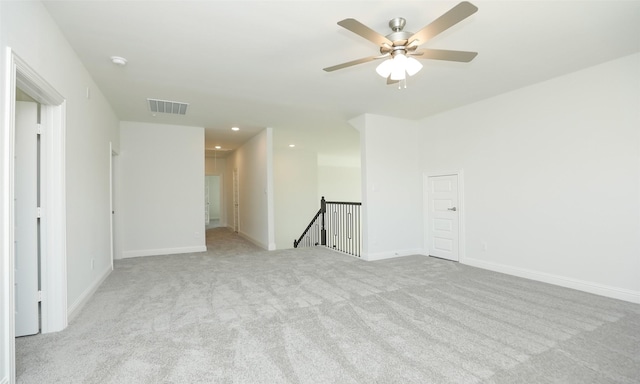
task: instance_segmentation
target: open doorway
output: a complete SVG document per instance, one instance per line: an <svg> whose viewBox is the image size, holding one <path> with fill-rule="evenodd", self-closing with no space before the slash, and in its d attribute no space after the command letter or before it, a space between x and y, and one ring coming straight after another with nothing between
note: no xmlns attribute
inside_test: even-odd
<svg viewBox="0 0 640 384"><path fill-rule="evenodd" d="M207 175L205 178L205 221L206 229L216 228L225 225L222 221L222 176L218 175Z"/></svg>
<svg viewBox="0 0 640 384"><path fill-rule="evenodd" d="M7 66L8 92L2 103L7 119L1 128L3 137L7 138L0 153L2 164L6 165L2 170L2 205L5 213L0 220L0 229L3 240L3 266L1 279L7 300L2 312L3 334L9 342L2 346L3 365L9 367L11 381L15 379L15 343L11 341L16 335L16 298L14 269L16 265L15 232L16 218L16 174L17 170L15 161L16 151L16 118L18 89L36 103L40 105L40 159L35 162L40 164L39 179L39 190L40 286L42 297L40 305L40 328L43 333L54 332L64 329L67 325L66 235L65 164L65 99L25 62L12 51L8 50L9 65Z"/></svg>

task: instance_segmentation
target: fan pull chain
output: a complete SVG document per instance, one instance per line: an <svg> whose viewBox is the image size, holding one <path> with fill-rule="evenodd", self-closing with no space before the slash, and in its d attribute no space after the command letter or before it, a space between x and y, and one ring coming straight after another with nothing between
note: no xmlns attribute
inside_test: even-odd
<svg viewBox="0 0 640 384"><path fill-rule="evenodd" d="M407 87L407 80L405 76L405 79L402 80L398 82L398 89L401 90L402 88L406 89ZM402 87L403 82L404 80L404 87Z"/></svg>

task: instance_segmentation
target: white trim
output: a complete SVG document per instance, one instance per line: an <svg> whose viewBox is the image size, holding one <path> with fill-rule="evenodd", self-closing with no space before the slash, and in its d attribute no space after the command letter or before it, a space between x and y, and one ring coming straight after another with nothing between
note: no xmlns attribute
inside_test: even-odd
<svg viewBox="0 0 640 384"><path fill-rule="evenodd" d="M69 320L73 319L81 312L82 308L86 305L97 290L110 274L112 271L111 266L108 266L103 272L97 280L80 295L76 301L70 306L68 311L69 315L68 316Z"/></svg>
<svg viewBox="0 0 640 384"><path fill-rule="evenodd" d="M466 256L466 212L464 198L464 173L462 169L458 170L452 171L432 171L423 173L423 219L424 241L424 248L421 254L430 255L429 230L428 219L428 188L429 178L432 177L456 175L458 180L458 210L459 214L458 231L459 238L458 249L458 262L464 263Z"/></svg>
<svg viewBox="0 0 640 384"><path fill-rule="evenodd" d="M41 227L43 243L42 249L41 280L42 289L46 296L42 303L42 320L41 329L42 333L56 332L65 329L68 323L67 302L66 225L66 209L65 132L65 113L66 101L57 106L41 104L41 125L46 128L41 140L41 166L43 170L41 178L41 205L45 213L41 221Z"/></svg>
<svg viewBox="0 0 640 384"><path fill-rule="evenodd" d="M14 259L14 211L13 207L14 195L14 143L15 111L15 79L16 67L11 49L6 48L6 66L5 79L6 85L3 104L5 120L1 127L2 131L3 147L1 152L3 166L2 173L2 229L2 280L4 296L2 300L4 304L2 310L2 331L5 342L0 348L4 349L3 353L4 359L0 362L3 366L3 371L7 373L9 382L15 382L15 324Z"/></svg>
<svg viewBox="0 0 640 384"><path fill-rule="evenodd" d="M265 191L266 195L267 215L267 237L268 245L266 249L271 250L275 250L276 248L275 236L274 199L274 187L273 154L273 129L267 126L266 131L267 148L266 161L266 179L267 186Z"/></svg>
<svg viewBox="0 0 640 384"><path fill-rule="evenodd" d="M233 213L232 211L233 217L233 231L237 233L240 231L240 224L239 226L240 214L239 209L240 203L239 180L239 173L238 168L234 167L232 173L232 205Z"/></svg>
<svg viewBox="0 0 640 384"><path fill-rule="evenodd" d="M66 101L45 79L41 77L13 52L11 56L15 66L12 74L15 78L15 84L41 104L41 124L44 132L41 137L41 205L43 213L41 224L42 253L41 258L41 285L45 300L41 304L42 333L56 332L66 328L68 322L67 307L66 228L66 176L65 167ZM15 121L12 121L11 130L15 129ZM14 93L11 99L15 99Z"/></svg>
<svg viewBox="0 0 640 384"><path fill-rule="evenodd" d="M150 249L144 250L124 251L122 256L124 259L129 258L139 257L154 256L176 254L205 252L207 252L206 246L191 246L189 247L168 248L162 249Z"/></svg>
<svg viewBox="0 0 640 384"><path fill-rule="evenodd" d="M238 232L238 235L249 241L255 245L265 250L270 250L268 244L260 241L241 231Z"/></svg>
<svg viewBox="0 0 640 384"><path fill-rule="evenodd" d="M489 270L519 277L569 288L598 295L630 302L640 304L640 291L636 291L604 285L582 280L525 269L477 259L470 258L465 260L464 264L471 266Z"/></svg>
<svg viewBox="0 0 640 384"><path fill-rule="evenodd" d="M216 218L212 217L209 218L213 220L218 219L219 221L219 226L217 227L222 227L226 226L227 220L226 221L227 213L225 207L228 205L226 205L224 177L224 173L220 172L216 172L218 173L205 174L205 184L207 181L206 177L215 176L219 177L219 205L220 217Z"/></svg>
<svg viewBox="0 0 640 384"><path fill-rule="evenodd" d="M388 259L394 258L403 257L414 255L424 255L424 249L407 249L409 250L404 250L385 252L376 253L367 255L362 257L362 259L368 261L372 261Z"/></svg>
<svg viewBox="0 0 640 384"><path fill-rule="evenodd" d="M114 268L114 219L113 215L114 209L114 196L113 192L114 182L113 178L114 174L113 164L114 160L113 158L114 156L113 143L109 141L109 205L110 231L110 262L111 270L115 269Z"/></svg>
<svg viewBox="0 0 640 384"><path fill-rule="evenodd" d="M112 211L115 211L115 214L111 214L113 222L112 224L113 238L110 245L113 247L113 261L122 259L122 228L121 215L119 213L120 206L119 205L120 188L119 179L121 170L120 159L120 149L112 147L112 156L110 160L112 169L113 184L111 189L112 199Z"/></svg>
<svg viewBox="0 0 640 384"><path fill-rule="evenodd" d="M14 203L14 146L16 86L41 104L41 122L45 131L42 138L41 202L43 215L41 226L42 245L41 284L44 297L41 308L42 332L46 333L64 329L67 325L66 229L65 120L65 99L24 61L7 46L6 51L6 62L4 100L3 104L5 120L2 125L3 146L2 151L2 198L3 216L0 229L2 233L2 277L4 295L2 302L7 304L2 307L3 336L7 342L2 346L5 359L0 362L9 376L9 382L15 382L15 335L14 268L14 220L15 214Z"/></svg>

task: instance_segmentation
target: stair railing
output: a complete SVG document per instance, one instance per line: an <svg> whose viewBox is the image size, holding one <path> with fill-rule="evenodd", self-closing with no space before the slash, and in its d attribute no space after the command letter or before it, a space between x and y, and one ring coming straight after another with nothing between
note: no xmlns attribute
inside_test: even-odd
<svg viewBox="0 0 640 384"><path fill-rule="evenodd" d="M319 221L324 217L321 212L321 210L319 210L311 221L298 240L294 240L294 248L303 247L308 247L313 246L322 245L326 244L326 240L322 242L322 238L321 234L323 230L321 229L323 225Z"/></svg>
<svg viewBox="0 0 640 384"><path fill-rule="evenodd" d="M327 202L323 196L320 203L321 207L300 237L294 241L294 248L316 246L321 245L345 253L358 257L360 257L361 249L361 202Z"/></svg>

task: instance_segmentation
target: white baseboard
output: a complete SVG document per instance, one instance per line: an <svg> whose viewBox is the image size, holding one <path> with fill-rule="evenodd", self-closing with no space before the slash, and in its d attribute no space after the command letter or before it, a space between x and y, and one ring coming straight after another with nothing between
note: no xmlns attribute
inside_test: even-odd
<svg viewBox="0 0 640 384"><path fill-rule="evenodd" d="M598 295L640 304L640 292L621 288L614 287L587 281L556 275L531 270L470 258L466 258L462 263L467 265L520 277L574 289Z"/></svg>
<svg viewBox="0 0 640 384"><path fill-rule="evenodd" d="M82 309L100 286L110 274L112 271L111 264L105 270L93 284L85 290L75 302L69 307L67 311L67 316L69 322L78 315Z"/></svg>
<svg viewBox="0 0 640 384"><path fill-rule="evenodd" d="M238 232L239 235L245 239L258 246L266 250L271 250L270 245L262 242L254 238L243 232ZM275 244L274 246L273 250L274 248L275 250Z"/></svg>
<svg viewBox="0 0 640 384"><path fill-rule="evenodd" d="M143 250L127 251L123 251L122 256L123 259L136 257L151 256L163 255L176 254L188 253L207 252L206 244L202 246L181 247L177 248L151 249Z"/></svg>
<svg viewBox="0 0 640 384"><path fill-rule="evenodd" d="M417 248L413 249L394 251L377 253L362 255L362 260L372 261L388 259L392 258L403 257L413 255L423 255L423 248Z"/></svg>

